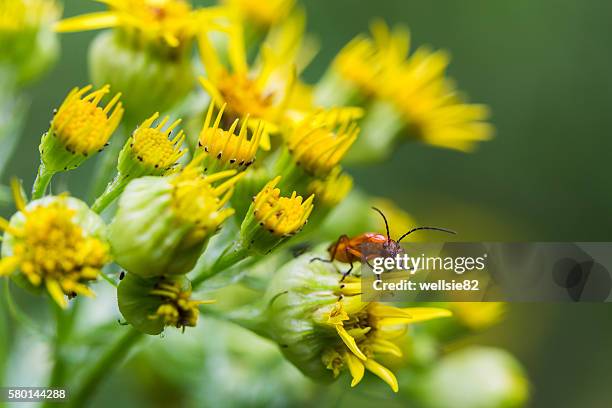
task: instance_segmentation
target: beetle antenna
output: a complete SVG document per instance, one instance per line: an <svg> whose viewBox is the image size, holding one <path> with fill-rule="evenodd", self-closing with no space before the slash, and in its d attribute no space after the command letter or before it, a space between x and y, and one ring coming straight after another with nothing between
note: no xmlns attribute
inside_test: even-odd
<svg viewBox="0 0 612 408"><path fill-rule="evenodd" d="M411 230L406 233L399 238L396 242L400 242L407 236L413 233L414 232L421 230L431 230L444 232L455 235L457 234L456 232L448 229L435 227L419 227Z"/></svg>
<svg viewBox="0 0 612 408"><path fill-rule="evenodd" d="M372 207L372 209L379 213L382 217L384 221L386 228L386 232L388 241L391 241L390 234L390 232L388 222L385 215L384 214L381 210L375 207Z"/></svg>

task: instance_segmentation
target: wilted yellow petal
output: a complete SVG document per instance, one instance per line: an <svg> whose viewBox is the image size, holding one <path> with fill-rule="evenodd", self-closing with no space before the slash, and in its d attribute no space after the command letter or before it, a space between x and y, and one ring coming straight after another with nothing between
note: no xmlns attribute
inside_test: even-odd
<svg viewBox="0 0 612 408"><path fill-rule="evenodd" d="M362 360L366 360L367 358L359 348L356 343L354 338L349 334L347 332L342 325L339 324L335 326L338 334L341 338L347 347L358 357Z"/></svg>
<svg viewBox="0 0 612 408"><path fill-rule="evenodd" d="M344 360L349 369L350 373L352 377L351 387L355 387L363 379L365 369L364 365L361 360L356 357L352 354L347 352L348 353L344 353Z"/></svg>
<svg viewBox="0 0 612 408"><path fill-rule="evenodd" d="M397 379L393 373L385 367L370 358L364 362L365 368L380 378L384 381L390 386L393 391L397 393L399 391L399 387Z"/></svg>

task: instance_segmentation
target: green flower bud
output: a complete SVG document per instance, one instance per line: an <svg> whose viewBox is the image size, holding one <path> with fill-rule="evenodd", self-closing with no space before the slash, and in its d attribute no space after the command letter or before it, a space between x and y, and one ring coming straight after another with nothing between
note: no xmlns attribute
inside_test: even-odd
<svg viewBox="0 0 612 408"><path fill-rule="evenodd" d="M260 254L266 254L283 242L300 231L307 221L313 209L314 194L305 200L294 191L290 197L281 197L281 191L276 186L282 178L279 176L267 184L254 198L250 208L241 226L241 241L250 250Z"/></svg>
<svg viewBox="0 0 612 408"><path fill-rule="evenodd" d="M121 196L117 213L110 227L110 234L113 252L116 262L128 271L143 277L184 274L193 268L211 236L215 234L219 226L233 213L233 209L223 208L231 196L233 186L241 176L235 176L235 171L222 172L207 176L203 176L197 162L193 162L177 175L162 177L146 177L132 181ZM216 187L212 184L228 178L224 183Z"/></svg>
<svg viewBox="0 0 612 408"><path fill-rule="evenodd" d="M0 56L0 67L8 68L14 75L16 81L19 85L24 85L35 80L53 64L57 58L59 49L57 37L52 30L52 25L60 15L60 6L53 0L1 0L0 5L0 48L2 52Z"/></svg>
<svg viewBox="0 0 612 408"><path fill-rule="evenodd" d="M529 385L522 368L513 356L504 351L491 348L479 347L474 347L452 353L445 357L429 372L415 384L407 384L407 388L414 388L414 392L419 402L426 408L472 408L476 407L489 408L502 407L506 408L523 407L527 401L529 393Z"/></svg>
<svg viewBox="0 0 612 408"><path fill-rule="evenodd" d="M43 135L39 148L41 160L37 178L34 186L33 197L38 198L42 197L50 180L54 174L76 168L89 158L103 149L121 121L123 113L123 108L119 99L121 95L117 94L105 107L98 106L104 96L110 92L110 88L105 86L98 90L88 93L92 87L88 86L81 89L75 88L71 91L55 114L49 130Z"/></svg>
<svg viewBox="0 0 612 408"><path fill-rule="evenodd" d="M183 330L187 327L195 327L199 316L199 305L213 303L213 301L197 301L191 299L191 285L188 279L182 276L174 277L164 277L142 278L129 272L120 283L117 290L119 309L126 321L136 329L146 334L155 335L160 333L169 325Z"/></svg>
<svg viewBox="0 0 612 408"><path fill-rule="evenodd" d="M180 149L185 137L183 130L179 131L177 135L170 139L169 138L175 128L180 124L181 120L176 121L164 129L170 117L166 117L155 126L153 125L160 115L156 113L143 122L133 133L119 154L117 169L118 173L113 181L109 183L104 193L97 199L92 208L95 212L100 212L116 198L125 188L130 181L145 176L161 176L172 173L178 165L178 161L186 151Z"/></svg>
<svg viewBox="0 0 612 408"><path fill-rule="evenodd" d="M20 286L37 293L45 289L58 305L66 308L68 304L66 297L72 298L77 295L94 296L87 283L96 280L101 270L110 259L109 254L110 250L106 238L106 227L102 220L81 201L67 196L49 196L26 205L18 184L13 183L13 190L18 211L8 222L0 217L0 230L4 231L0 269L0 276L11 276Z"/></svg>
<svg viewBox="0 0 612 408"><path fill-rule="evenodd" d="M353 277L340 281L341 275L332 264L313 260L313 254L305 254L287 264L276 273L259 306L241 309L230 316L233 320L277 342L286 358L308 376L320 381L330 381L343 371L348 369L353 379L350 386L355 387L362 379L366 370L381 378L397 393L398 381L391 371L376 361L380 357L391 357L400 358L402 354L401 348L394 343L399 331L406 325L451 315L448 310L433 308L398 308L374 302L360 302L361 283L359 278Z"/></svg>
<svg viewBox="0 0 612 408"><path fill-rule="evenodd" d="M134 48L121 33L105 32L97 36L90 49L89 62L92 80L96 84L103 84L108 83L125 95L124 102L129 122L134 123L141 118L150 116L153 112L169 110L186 96L193 87L195 78L190 58L189 48L175 50L181 53L174 57L164 57L145 49Z"/></svg>

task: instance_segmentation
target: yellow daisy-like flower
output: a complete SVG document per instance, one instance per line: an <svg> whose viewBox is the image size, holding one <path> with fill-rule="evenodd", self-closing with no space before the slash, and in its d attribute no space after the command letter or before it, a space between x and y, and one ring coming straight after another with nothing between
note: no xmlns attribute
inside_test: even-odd
<svg viewBox="0 0 612 408"><path fill-rule="evenodd" d="M214 103L210 103L204 125L200 133L198 144L200 154L204 155L203 167L205 172L213 172L228 169L246 170L255 160L255 156L260 144L261 139L264 132L265 125L261 121L256 125L254 133L248 139L248 133L249 115L243 118L240 130L236 135L236 130L240 121L236 118L228 130L224 130L221 126L223 115L227 104L223 105L218 113L213 124L213 119Z"/></svg>
<svg viewBox="0 0 612 408"><path fill-rule="evenodd" d="M400 27L393 32L389 32L384 23L377 21L372 26L373 39L363 35L358 36L342 49L333 62L333 68L338 72L340 76L356 85L362 93L371 96L377 95L380 90L380 85L390 77L392 73L398 70L403 62L409 49L410 35L406 29ZM397 82L389 85L398 86Z"/></svg>
<svg viewBox="0 0 612 408"><path fill-rule="evenodd" d="M229 123L248 115L257 122L264 122L266 129L261 140L261 147L266 150L270 149L269 132L276 133L281 125L288 95L290 95L294 81L294 77L287 79L284 87L280 87L276 83L273 89L269 86L269 80L274 72L285 67L288 63L276 59L269 48L264 48L260 69L255 73L250 71L247 60L242 28L234 27L230 32L228 52L231 69L225 67L207 35L203 34L199 36L200 55L207 72L207 78L200 77L200 81L203 87L219 107L227 103L226 113Z"/></svg>
<svg viewBox="0 0 612 408"><path fill-rule="evenodd" d="M308 187L308 191L317 197L317 204L327 208L332 208L338 205L350 192L353 186L353 180L351 176L345 173L343 173L341 167L335 167L325 179L316 179L311 182Z"/></svg>
<svg viewBox="0 0 612 408"><path fill-rule="evenodd" d="M357 138L360 130L355 121L358 116L352 110L332 109L332 110L314 113L300 122L295 129L286 139L287 146L296 164L304 169L310 174L318 176L324 176L337 166Z"/></svg>
<svg viewBox="0 0 612 408"><path fill-rule="evenodd" d="M174 48L189 43L196 35L201 26L215 27L212 21L222 15L221 9L213 8L194 10L188 1L181 0L99 0L109 6L109 11L92 13L63 20L57 24L56 30L60 32L67 32L91 30L110 28L120 28L130 38L137 42L143 40L147 42L162 43Z"/></svg>
<svg viewBox="0 0 612 408"><path fill-rule="evenodd" d="M343 368L347 367L352 377L351 387L355 387L362 380L365 370L370 371L388 384L394 392L398 392L399 388L395 375L387 368L376 361L376 356L387 355L402 357L402 350L392 341L404 331L407 325L453 315L450 311L445 309L420 307L406 308L400 308L389 306L376 302L361 302L358 294L361 290L361 284L359 278L349 278L341 287L340 291L344 296L335 304L322 311L319 321L323 324L334 329L340 341L337 346L326 349L322 356L323 364L337 376Z"/></svg>
<svg viewBox="0 0 612 408"><path fill-rule="evenodd" d="M445 51L432 51L423 46L409 55L410 36L409 31L401 27L391 31L381 20L372 24L372 39L360 35L342 50L334 62L334 68L340 76L354 85L363 94L392 104L414 136L432 145L466 151L471 151L477 142L488 140L492 137L493 129L487 121L490 115L488 108L484 105L466 104L452 81L445 74L450 58Z"/></svg>
<svg viewBox="0 0 612 408"><path fill-rule="evenodd" d="M36 28L44 24L50 23L56 20L60 13L61 8L54 0L0 0L0 33L20 31L32 28Z"/></svg>
<svg viewBox="0 0 612 408"><path fill-rule="evenodd" d="M488 327L500 321L506 312L506 304L502 302L456 302L454 303L450 303L448 307L452 310L455 317L465 326L473 330L480 330Z"/></svg>
<svg viewBox="0 0 612 408"><path fill-rule="evenodd" d="M163 175L175 167L178 161L186 152L180 148L185 138L184 130L180 130L174 137L169 139L173 132L181 122L181 119L177 120L165 128L169 120L168 115L155 126L154 123L159 117L159 113L156 113L141 124L134 132L132 137L128 143L133 156L156 175Z"/></svg>
<svg viewBox="0 0 612 408"><path fill-rule="evenodd" d="M254 199L254 214L260 225L272 234L278 236L286 236L295 234L304 226L313 208L314 194L305 200L294 191L290 197L285 197L281 196L281 190L275 187L279 182L281 178L280 175L268 183Z"/></svg>
<svg viewBox="0 0 612 408"><path fill-rule="evenodd" d="M179 281L167 279L161 279L156 285L154 289L149 292L150 295L161 297L161 304L157 309L155 313L149 316L149 319L156 320L160 319L164 326L172 326L183 330L187 327L196 327L199 316L199 305L215 303L215 300L191 300L192 291L191 288L184 288Z"/></svg>
<svg viewBox="0 0 612 408"><path fill-rule="evenodd" d="M243 175L236 173L235 169L216 173L206 176L201 176L201 165L199 160L194 160L172 180L173 189L171 206L176 216L181 220L197 226L190 234L190 240L198 240L214 231L228 218L235 213L233 208L223 208L231 197L235 185ZM220 185L215 186L219 181L223 181Z"/></svg>
<svg viewBox="0 0 612 408"><path fill-rule="evenodd" d="M8 276L18 271L26 278L28 283L35 287L44 287L57 304L64 308L68 305L66 297L72 298L77 295L94 296L87 283L97 279L101 269L109 260L109 246L78 223L84 221L90 227L103 228L102 222L93 215L83 213L89 211L84 203L68 197L51 197L34 202L27 206L20 192L20 185L12 183L18 212L10 221L0 218L0 230L5 231L3 246L3 257L0 261L0 276Z"/></svg>
<svg viewBox="0 0 612 408"><path fill-rule="evenodd" d="M107 85L98 90L89 93L93 86L89 85L81 89L75 87L68 95L54 116L49 133L61 143L66 150L74 154L86 156L96 152L104 147L119 124L124 110L119 100L121 95L117 94L104 108L98 106L104 96L110 92L110 87Z"/></svg>
<svg viewBox="0 0 612 408"><path fill-rule="evenodd" d="M256 0L223 0L224 3L239 14L243 19L254 23L259 26L268 27L272 26L288 16L295 4L295 0L268 0L264 1Z"/></svg>

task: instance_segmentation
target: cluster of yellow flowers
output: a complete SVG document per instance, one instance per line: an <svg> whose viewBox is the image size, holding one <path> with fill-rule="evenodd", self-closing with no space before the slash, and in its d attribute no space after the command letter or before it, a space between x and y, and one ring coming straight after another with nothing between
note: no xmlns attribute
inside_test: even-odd
<svg viewBox="0 0 612 408"><path fill-rule="evenodd" d="M408 56L409 32L374 23L372 38L359 36L339 53L325 78L313 88L298 77L310 50L304 31L304 12L291 0L260 1L228 0L215 7L195 9L185 0L103 0L109 10L66 19L55 24L56 32L107 29L93 42L90 57L92 85L72 90L58 109L40 144L40 165L29 205L18 184L14 188L18 212L9 220L0 219L4 235L0 272L35 291L45 287L56 303L65 308L74 296L94 294L88 286L111 261L128 273L118 284L119 309L128 323L144 333L158 334L167 326L196 326L201 301L191 299L192 292L212 277L239 264L251 265L283 251L284 244L306 234L316 243L318 227L353 191L353 180L342 167L342 161L360 148L362 139L380 151L391 152L406 130L429 144L467 150L492 135L485 107L463 103L444 71L448 54L420 49ZM279 313L267 316L268 336L282 344L289 359L308 375L312 363L336 377L346 367L357 386L368 369L398 391L398 382L392 372L376 361L377 355L403 355L394 341L407 325L451 315L450 310L430 308L399 308L360 301L358 278L350 277L343 283L331 266L310 265L305 254L299 266L289 265L267 292L274 297L284 294L296 302L273 302ZM109 183L104 191L97 191L91 206L77 199L47 193L54 174L75 169L102 151L95 183ZM57 8L51 0L5 0L0 3L0 33L48 21L41 13L54 20ZM376 103L390 104L394 113L373 118L380 121L400 120L402 126L379 126L390 131L368 134ZM303 325L314 328L311 334L288 335ZM213 236L217 252L210 256L206 249ZM360 206L367 209L371 200L360 195ZM257 48L261 51L252 59L247 51ZM200 65L192 59L196 43ZM300 353L315 353L309 363ZM215 235L223 225L231 233ZM111 89L116 93L103 105ZM15 59L15 70L25 68Z"/></svg>

